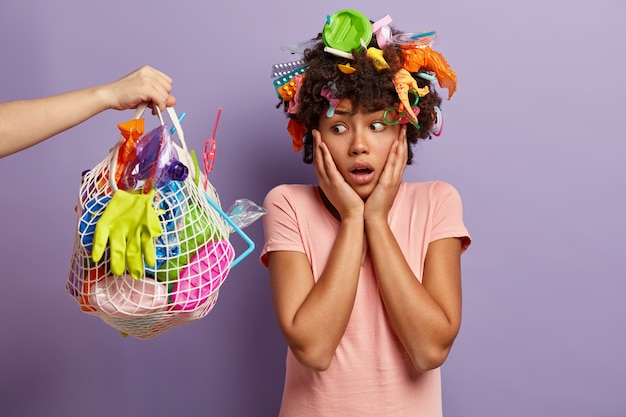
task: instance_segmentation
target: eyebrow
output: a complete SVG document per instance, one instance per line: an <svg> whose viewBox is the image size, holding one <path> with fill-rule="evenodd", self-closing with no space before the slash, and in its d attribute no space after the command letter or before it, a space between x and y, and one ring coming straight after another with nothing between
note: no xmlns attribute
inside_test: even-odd
<svg viewBox="0 0 626 417"><path fill-rule="evenodd" d="M348 110L335 109L335 114L344 115L353 115L357 113L359 112L357 111L352 111L354 110L346 111ZM364 114L368 115L376 113L383 111L383 109L379 109L381 110L376 110L361 112Z"/></svg>

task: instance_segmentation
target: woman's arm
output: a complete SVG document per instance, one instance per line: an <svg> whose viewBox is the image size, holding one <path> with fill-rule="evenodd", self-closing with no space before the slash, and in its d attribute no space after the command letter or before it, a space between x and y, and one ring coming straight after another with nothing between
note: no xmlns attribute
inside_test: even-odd
<svg viewBox="0 0 626 417"><path fill-rule="evenodd" d="M315 283L308 259L304 253L283 251L271 252L268 259L272 297L279 325L294 355L303 365L316 370L324 370L328 368L349 321L355 299L363 248L363 221L345 220L342 224L326 266L319 279Z"/></svg>
<svg viewBox="0 0 626 417"><path fill-rule="evenodd" d="M106 85L96 86L48 97L0 103L0 158L35 145L49 138L81 123L106 109L122 110L136 108L141 102L152 102L162 109L175 104L175 98L169 94L172 88L172 79L160 71L145 65L122 78Z"/></svg>
<svg viewBox="0 0 626 417"><path fill-rule="evenodd" d="M383 301L394 329L417 369L425 371L441 366L447 357L460 328L462 299L461 294L461 272L460 268L461 238L448 238L431 242L428 246L421 283L414 275L386 222L376 225L368 223L368 242Z"/></svg>
<svg viewBox="0 0 626 417"><path fill-rule="evenodd" d="M461 275L460 270L461 240L454 238L437 240L429 244L426 255L422 283L416 278L406 260L391 230L387 219L389 211L397 194L406 164L408 146L403 128L396 144L391 148L385 167L378 184L366 202L364 218L367 239L382 298L393 328L417 369L424 371L439 367L445 360L460 327L461 313Z"/></svg>
<svg viewBox="0 0 626 417"><path fill-rule="evenodd" d="M353 189L347 184L337 169L326 145L321 142L319 132L314 131L315 140L314 165L319 182L325 197L337 211L341 219L341 223L326 265L317 282L315 282L309 261L303 253L278 251L269 254L269 269L273 300L279 324L291 349L298 360L305 366L318 370L327 369L347 326L354 304L364 246L364 235L363 202Z"/></svg>

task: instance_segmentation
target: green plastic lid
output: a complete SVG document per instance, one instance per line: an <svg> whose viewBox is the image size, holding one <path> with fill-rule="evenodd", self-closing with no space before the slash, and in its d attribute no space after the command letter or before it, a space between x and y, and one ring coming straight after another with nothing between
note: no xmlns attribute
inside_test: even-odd
<svg viewBox="0 0 626 417"><path fill-rule="evenodd" d="M356 10L347 9L338 12L328 17L322 32L322 37L325 44L328 47L349 53L354 49L358 50L363 49L361 38L368 46L372 37L372 27L371 23L367 17Z"/></svg>

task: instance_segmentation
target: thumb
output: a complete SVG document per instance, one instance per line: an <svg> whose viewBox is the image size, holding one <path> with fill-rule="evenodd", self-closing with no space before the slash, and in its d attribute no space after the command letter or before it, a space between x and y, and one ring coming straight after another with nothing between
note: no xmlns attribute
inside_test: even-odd
<svg viewBox="0 0 626 417"><path fill-rule="evenodd" d="M95 262L99 262L105 250L108 239L110 228L110 226L107 222L103 223L101 218L96 224L93 241L92 254L92 260Z"/></svg>

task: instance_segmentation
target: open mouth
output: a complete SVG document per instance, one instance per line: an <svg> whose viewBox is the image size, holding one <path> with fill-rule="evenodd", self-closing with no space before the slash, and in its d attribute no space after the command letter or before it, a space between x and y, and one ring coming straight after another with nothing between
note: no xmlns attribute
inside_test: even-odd
<svg viewBox="0 0 626 417"><path fill-rule="evenodd" d="M372 169L363 167L365 168L357 168L352 170L351 173L354 175L367 175L373 172Z"/></svg>
<svg viewBox="0 0 626 417"><path fill-rule="evenodd" d="M355 164L350 170L350 175L355 184L363 185L368 183L373 180L374 175L374 171L372 167L367 164Z"/></svg>

